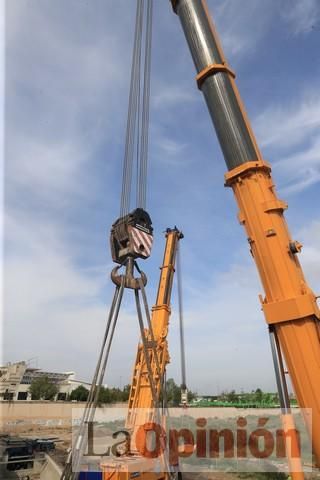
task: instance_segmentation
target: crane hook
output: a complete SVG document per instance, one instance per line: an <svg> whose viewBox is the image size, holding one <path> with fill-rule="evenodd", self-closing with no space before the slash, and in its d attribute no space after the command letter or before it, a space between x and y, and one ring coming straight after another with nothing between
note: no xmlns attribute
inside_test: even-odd
<svg viewBox="0 0 320 480"><path fill-rule="evenodd" d="M140 278L144 286L147 284L147 277L145 273L140 270L133 257L128 257L123 265L116 266L111 272L111 279L114 284L118 286L122 285L122 278L124 278L124 287L136 290L140 290L139 282ZM118 270L123 266L127 267L124 275L118 274ZM139 273L140 273L140 277L134 277L134 267L136 267Z"/></svg>

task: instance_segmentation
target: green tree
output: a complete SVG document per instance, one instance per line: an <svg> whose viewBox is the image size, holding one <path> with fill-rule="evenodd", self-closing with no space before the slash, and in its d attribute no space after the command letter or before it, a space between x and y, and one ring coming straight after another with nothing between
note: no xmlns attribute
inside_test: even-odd
<svg viewBox="0 0 320 480"><path fill-rule="evenodd" d="M226 393L226 397L227 401L231 403L235 403L238 402L239 398L235 391L236 390L231 390L230 392Z"/></svg>
<svg viewBox="0 0 320 480"><path fill-rule="evenodd" d="M113 403L112 396L113 398L112 393L110 389L106 387L101 386L101 388L99 394L99 400L98 398L99 403Z"/></svg>
<svg viewBox="0 0 320 480"><path fill-rule="evenodd" d="M166 393L167 403L169 407L176 407L180 405L181 403L181 386L177 385L173 378L171 378L167 380L166 385ZM188 402L190 402L194 399L195 399L197 395L196 393L191 391L192 390L188 390Z"/></svg>
<svg viewBox="0 0 320 480"><path fill-rule="evenodd" d="M190 390L188 390L188 403L189 403L196 399L197 395L197 393Z"/></svg>
<svg viewBox="0 0 320 480"><path fill-rule="evenodd" d="M117 403L122 401L122 392L119 388L115 387L114 387L110 389L111 402L113 403Z"/></svg>
<svg viewBox="0 0 320 480"><path fill-rule="evenodd" d="M129 398L130 390L131 387L129 383L128 385L125 385L122 391L122 396L121 401L123 402L127 402Z"/></svg>
<svg viewBox="0 0 320 480"><path fill-rule="evenodd" d="M70 400L82 401L86 401L88 397L89 393L89 390L82 385L80 385L70 393Z"/></svg>
<svg viewBox="0 0 320 480"><path fill-rule="evenodd" d="M168 406L179 406L179 405L181 401L181 391L180 387L176 384L173 378L171 378L167 380L166 385L166 394Z"/></svg>
<svg viewBox="0 0 320 480"><path fill-rule="evenodd" d="M40 377L33 379L31 384L29 388L29 392L31 393L32 400L51 400L55 397L59 390L56 384L50 381L48 377L44 376L45 377Z"/></svg>
<svg viewBox="0 0 320 480"><path fill-rule="evenodd" d="M261 404L263 400L264 395L263 391L259 388L258 387L254 393L254 399L257 403Z"/></svg>
<svg viewBox="0 0 320 480"><path fill-rule="evenodd" d="M126 385L122 390L120 388L114 387L110 388L102 386L99 393L99 402L100 404L105 403L119 403L128 401L130 389L130 385Z"/></svg>

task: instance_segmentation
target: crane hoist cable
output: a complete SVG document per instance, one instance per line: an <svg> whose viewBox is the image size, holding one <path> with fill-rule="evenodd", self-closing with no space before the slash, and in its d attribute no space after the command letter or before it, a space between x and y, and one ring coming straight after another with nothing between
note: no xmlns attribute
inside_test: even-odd
<svg viewBox="0 0 320 480"><path fill-rule="evenodd" d="M130 87L125 146L123 167L122 188L120 210L120 217L125 217L130 211L133 178L134 168L133 170L134 161L136 161L136 207L146 209L146 187L148 159L149 118L150 104L150 89L151 67L152 41L152 30L153 0L137 0L136 20L135 25L134 43L132 59Z"/></svg>
<svg viewBox="0 0 320 480"><path fill-rule="evenodd" d="M147 171L150 92L152 25L153 0L137 0L137 5L131 76L127 125L120 210L120 216L112 226L110 237L111 250L113 261L118 264L111 272L111 278L115 286L115 290L99 355L89 394L75 439L60 480L76 480L79 476L82 461L87 445L87 436L86 431L88 423L93 422L106 369L124 292L126 288L134 290L137 313L152 399L155 420L160 424L159 400L162 391L157 392L151 366L151 357L154 361L157 377L161 376L160 363L155 345L153 332L145 288L147 277L140 269L136 261L138 258L145 259L150 256L153 239L152 223L149 215L146 211L146 189ZM136 161L136 208L130 212L134 169L134 161ZM164 458L166 472L170 470L169 460L165 452ZM143 304L142 310L139 290L141 293ZM145 331L149 332L151 343L147 337ZM124 268L124 274L119 273L120 268ZM152 347L150 352L150 343Z"/></svg>
<svg viewBox="0 0 320 480"><path fill-rule="evenodd" d="M177 265L177 285L178 295L179 317L179 322L180 344L180 348L181 370L181 405L186 407L188 402L188 394L186 376L186 366L185 353L184 330L184 323L183 306L182 285L181 262L180 244L177 249L177 259L176 263Z"/></svg>
<svg viewBox="0 0 320 480"><path fill-rule="evenodd" d="M114 269L112 279L118 286L122 282L118 271L122 265L126 268L126 280L125 287L135 288L133 274L134 260L138 258L147 259L150 255L153 242L153 231L151 218L146 210L146 192L147 182L149 126L152 35L153 0L137 0L137 4L133 48L129 100L124 154L120 211L120 217L113 223L110 236L111 249L113 261L121 266ZM132 211L132 191L134 180L134 171L136 178L135 207ZM146 283L146 276L142 275L144 283ZM136 162L136 169L133 168Z"/></svg>
<svg viewBox="0 0 320 480"><path fill-rule="evenodd" d="M99 395L104 377L119 314L125 286L125 276L121 276L121 285L116 285L115 291L109 314L105 332L95 372L88 397L78 429L73 444L73 448L68 457L63 471L61 476L61 480L77 480L81 469L81 464L87 445L87 427L89 423L93 422L99 399ZM143 282L141 277L138 277L134 291L142 344L144 351L145 359L148 371L148 377L151 391L154 410L154 419L159 425L161 416L159 408L159 396L156 391L151 366L151 355L156 359L156 366L157 374L160 375L160 369L158 355L156 350L153 346L151 354L148 350L150 343L147 339L145 333L147 329L150 334L150 338L154 338L154 335L150 318L150 311ZM167 471L169 471L169 461L165 454L164 459ZM141 305L139 290L141 291L144 309L144 314ZM139 267L135 264L136 269L140 272ZM144 315L147 321L144 321Z"/></svg>
<svg viewBox="0 0 320 480"><path fill-rule="evenodd" d="M69 453L66 463L60 478L62 480L75 480L79 477L81 463L87 444L87 438L86 431L88 423L93 421L99 398L99 395L105 372L117 321L123 296L124 288L124 278L120 286L116 286L112 303L110 309L100 352L97 364L86 404L84 408L82 417L74 440L72 449Z"/></svg>
<svg viewBox="0 0 320 480"><path fill-rule="evenodd" d="M155 416L159 416L158 405L158 398L152 374L150 356L145 335L145 328L139 293L141 291L147 325L152 339L154 339L146 293L144 289L147 279L136 263L137 258L147 259L150 255L153 239L152 223L149 214L145 211L146 205L146 192L148 157L151 61L153 0L137 0L129 98L122 182L122 189L120 207L120 217L112 226L110 237L111 252L113 260L119 265L112 270L111 277L112 281L116 285L99 356L88 397L80 423L73 448L69 455L60 480L74 480L78 478L82 459L87 445L86 427L88 423L93 421L106 368L125 288L129 288L134 290L141 337L145 355L152 398L155 411ZM133 179L134 161L136 161L136 208L130 213ZM152 354L156 362L157 375L161 375L157 351L153 347ZM125 267L125 273L121 275L118 270ZM134 277L135 269L140 276Z"/></svg>

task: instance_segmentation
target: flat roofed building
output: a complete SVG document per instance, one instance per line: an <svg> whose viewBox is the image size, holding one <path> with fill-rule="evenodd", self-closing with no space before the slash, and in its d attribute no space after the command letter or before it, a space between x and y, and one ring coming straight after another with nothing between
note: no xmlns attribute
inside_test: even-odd
<svg viewBox="0 0 320 480"><path fill-rule="evenodd" d="M75 372L50 372L42 370L42 369L29 367L25 361L20 361L22 362L10 363L0 367L0 400L14 401L31 400L31 396L29 389L32 381L38 378L46 377L59 388L54 400L66 400L73 390L82 385L88 389L90 388L90 383L81 381L75 379Z"/></svg>

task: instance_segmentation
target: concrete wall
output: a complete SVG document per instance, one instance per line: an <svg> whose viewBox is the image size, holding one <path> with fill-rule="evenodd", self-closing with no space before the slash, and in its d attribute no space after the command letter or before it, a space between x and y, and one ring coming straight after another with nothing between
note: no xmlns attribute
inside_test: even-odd
<svg viewBox="0 0 320 480"><path fill-rule="evenodd" d="M0 402L0 429L4 429L6 430L10 427L27 425L60 426L70 426L72 419L72 411L74 416L77 409L79 409L79 419L81 416L82 410L85 406L85 403L79 402L57 402L19 401L17 402ZM113 408L126 407L125 403L121 404L112 404L107 406L106 408Z"/></svg>
<svg viewBox="0 0 320 480"><path fill-rule="evenodd" d="M47 454L45 457L46 458L46 462L43 468L40 473L40 480L58 480L61 478L62 470Z"/></svg>
<svg viewBox="0 0 320 480"><path fill-rule="evenodd" d="M44 427L49 428L66 428L71 431L72 419L76 420L81 418L85 404L81 402L58 402L19 401L15 402L0 402L0 430L17 434L21 431L27 432L29 427L33 430ZM256 417L259 415L264 416L279 416L279 409L265 409L261 410L257 409L247 409L243 411L233 408L217 408L210 408L209 410L214 411L214 416L220 419L239 416L243 415L247 416L251 415ZM107 418L110 420L113 415L119 416L119 410L110 413L110 409L125 409L120 413L125 415L127 406L124 402L117 404L108 404L99 409L100 418ZM198 417L202 415L206 417L209 409L203 408L188 409L188 415Z"/></svg>

